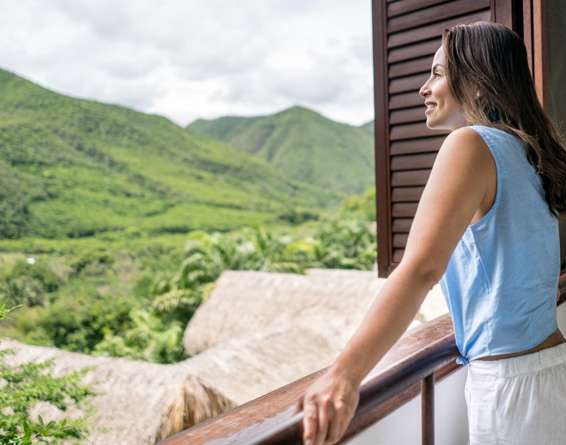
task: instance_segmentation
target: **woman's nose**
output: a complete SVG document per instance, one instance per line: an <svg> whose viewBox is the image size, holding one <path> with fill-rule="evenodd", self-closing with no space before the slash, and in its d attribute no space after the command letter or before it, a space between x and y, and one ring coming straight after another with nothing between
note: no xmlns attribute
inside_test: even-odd
<svg viewBox="0 0 566 445"><path fill-rule="evenodd" d="M425 85L424 83L419 90L419 95L424 97L427 93L428 95L428 89L426 88L427 84L425 81Z"/></svg>

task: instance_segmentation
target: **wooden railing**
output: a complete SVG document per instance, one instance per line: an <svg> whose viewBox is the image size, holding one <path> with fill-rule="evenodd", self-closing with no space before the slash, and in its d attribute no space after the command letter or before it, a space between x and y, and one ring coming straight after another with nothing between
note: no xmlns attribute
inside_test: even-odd
<svg viewBox="0 0 566 445"><path fill-rule="evenodd" d="M351 438L420 394L422 402L422 445L432 445L434 441L434 384L461 367L455 363L457 352L450 317L446 314L405 334L364 380L360 388L360 400L355 414L342 440ZM303 412L297 410L296 403L303 395L306 388L327 369L325 368L220 415L202 422L163 441L158 445L199 445L203 444L226 445L257 445L262 444L293 445L302 444L302 430ZM560 292L559 305L566 301L566 273L560 276Z"/></svg>

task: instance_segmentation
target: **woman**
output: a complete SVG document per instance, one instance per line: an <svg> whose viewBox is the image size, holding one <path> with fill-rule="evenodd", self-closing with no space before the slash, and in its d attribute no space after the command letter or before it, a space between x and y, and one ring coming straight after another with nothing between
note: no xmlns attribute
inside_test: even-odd
<svg viewBox="0 0 566 445"><path fill-rule="evenodd" d="M558 226L558 212L566 210L566 149L556 130L538 102L529 69L524 43L516 33L500 24L482 21L467 25L458 25L443 31L441 45L434 57L430 76L419 91L426 105L426 124L428 128L450 130L438 153L413 220L402 261L389 277L358 330L331 366L308 388L298 405L304 411L303 441L315 445L336 443L343 435L357 407L361 382L409 326L430 288L439 281L452 318L459 355L457 362L467 365L465 395L468 411L470 444L566 444L566 422L559 420L566 408L566 341L556 324L556 294L560 269Z"/></svg>

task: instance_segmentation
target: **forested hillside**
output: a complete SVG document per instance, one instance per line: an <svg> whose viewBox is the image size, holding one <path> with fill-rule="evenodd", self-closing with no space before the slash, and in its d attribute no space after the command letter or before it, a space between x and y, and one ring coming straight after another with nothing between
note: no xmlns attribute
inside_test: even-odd
<svg viewBox="0 0 566 445"><path fill-rule="evenodd" d="M203 134L223 141L248 153L253 154L271 164L280 172L293 179L309 183L342 194L360 193L374 182L374 161L372 135L362 128L333 121L312 110L302 107L296 106L272 115L253 117L242 117L228 116L210 120L199 119L188 126L189 134Z"/></svg>
<svg viewBox="0 0 566 445"><path fill-rule="evenodd" d="M296 207L321 208L338 202L338 194L290 179L263 161L219 142L191 133L163 117L141 113L122 107L68 97L52 92L7 71L0 70L0 238L16 238L24 236L53 237L84 237L103 232L142 231L149 233L184 233L196 228L222 230L249 225L270 223L280 214Z"/></svg>

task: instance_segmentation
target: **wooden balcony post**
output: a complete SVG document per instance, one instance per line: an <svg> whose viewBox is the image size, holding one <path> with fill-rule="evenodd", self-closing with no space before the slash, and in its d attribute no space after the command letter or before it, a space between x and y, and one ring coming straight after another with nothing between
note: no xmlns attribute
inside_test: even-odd
<svg viewBox="0 0 566 445"><path fill-rule="evenodd" d="M434 374L430 374L421 381L421 411L422 433L422 445L434 445Z"/></svg>

